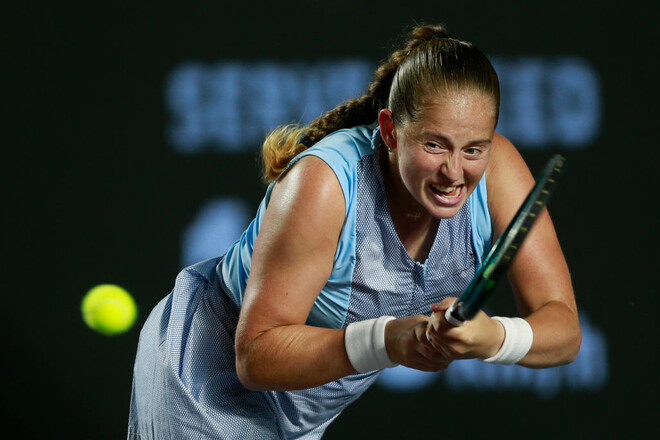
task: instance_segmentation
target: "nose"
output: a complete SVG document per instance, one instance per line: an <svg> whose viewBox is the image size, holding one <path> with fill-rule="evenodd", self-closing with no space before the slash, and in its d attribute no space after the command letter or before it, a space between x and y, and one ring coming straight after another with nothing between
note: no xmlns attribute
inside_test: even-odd
<svg viewBox="0 0 660 440"><path fill-rule="evenodd" d="M460 179L462 175L462 171L461 160L460 155L456 154L447 154L444 162L441 167L441 172L450 180L455 181Z"/></svg>

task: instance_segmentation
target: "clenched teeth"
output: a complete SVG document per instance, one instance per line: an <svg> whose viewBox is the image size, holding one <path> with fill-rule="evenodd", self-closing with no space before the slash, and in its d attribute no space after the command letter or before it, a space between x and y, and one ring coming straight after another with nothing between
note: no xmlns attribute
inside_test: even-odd
<svg viewBox="0 0 660 440"><path fill-rule="evenodd" d="M456 186L447 186L435 185L431 185L433 189L434 189L439 192L446 193L451 193L455 191L456 190Z"/></svg>
<svg viewBox="0 0 660 440"><path fill-rule="evenodd" d="M456 199L460 197L462 193L462 186L445 186L441 185L431 184L432 190L437 194L447 199Z"/></svg>

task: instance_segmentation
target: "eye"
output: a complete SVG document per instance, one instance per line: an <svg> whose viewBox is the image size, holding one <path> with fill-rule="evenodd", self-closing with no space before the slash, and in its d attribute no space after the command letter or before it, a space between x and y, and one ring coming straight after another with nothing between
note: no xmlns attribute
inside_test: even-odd
<svg viewBox="0 0 660 440"><path fill-rule="evenodd" d="M476 157L482 154L483 150L483 148L478 146L473 146L465 149L464 151L468 156L472 157Z"/></svg>
<svg viewBox="0 0 660 440"><path fill-rule="evenodd" d="M439 152L443 149L442 145L439 144L434 142L427 142L424 146L425 150L435 153Z"/></svg>

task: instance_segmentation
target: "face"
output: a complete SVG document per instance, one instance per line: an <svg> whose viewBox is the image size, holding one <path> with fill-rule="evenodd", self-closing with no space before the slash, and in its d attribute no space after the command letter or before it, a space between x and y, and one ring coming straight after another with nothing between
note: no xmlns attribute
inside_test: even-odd
<svg viewBox="0 0 660 440"><path fill-rule="evenodd" d="M491 98L478 91L442 92L424 108L418 120L395 125L390 110L383 110L379 116L381 131L384 141L392 151L389 155L389 165L392 184L399 197L402 209L427 211L434 218L450 218L457 214L484 174L489 157L495 126L495 108Z"/></svg>

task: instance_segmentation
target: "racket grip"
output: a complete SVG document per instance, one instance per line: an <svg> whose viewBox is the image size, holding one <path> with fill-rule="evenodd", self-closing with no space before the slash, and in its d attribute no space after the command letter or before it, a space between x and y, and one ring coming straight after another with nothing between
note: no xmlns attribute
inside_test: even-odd
<svg viewBox="0 0 660 440"><path fill-rule="evenodd" d="M460 326L464 324L465 320L460 319L454 312L455 308L456 310L456 305L460 302L456 301L446 310L445 315L445 319L451 324L455 326Z"/></svg>

